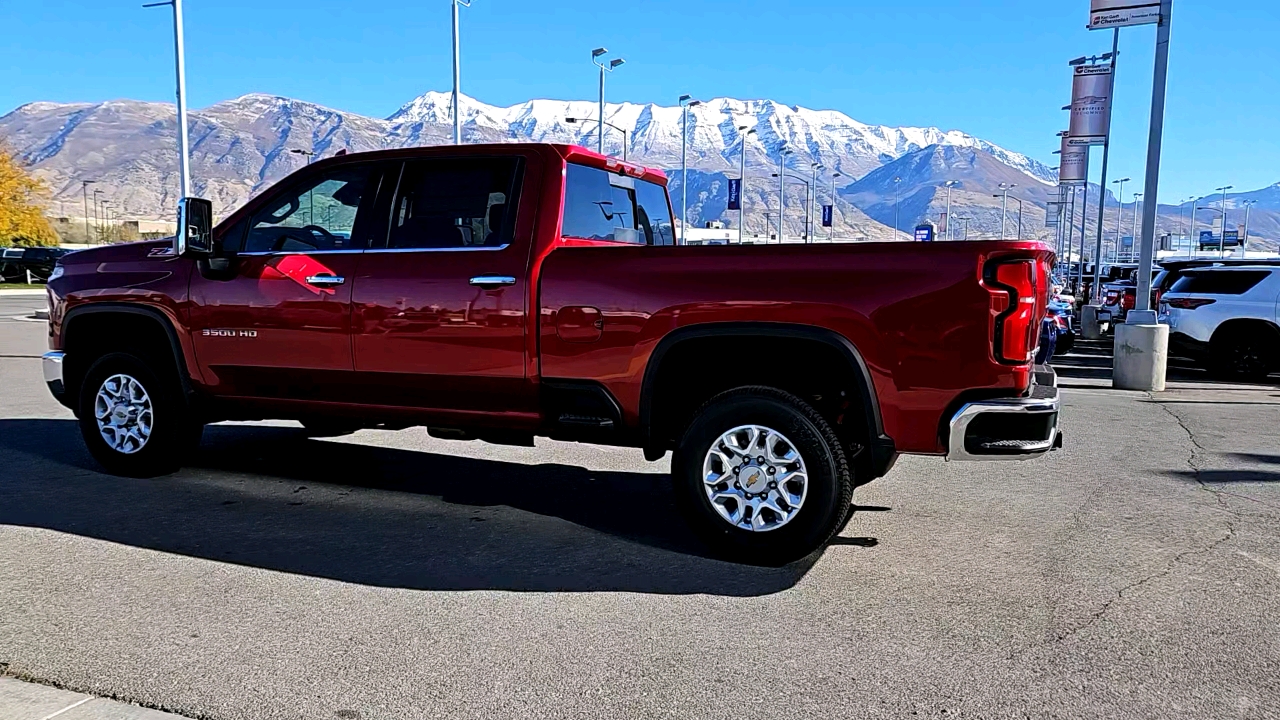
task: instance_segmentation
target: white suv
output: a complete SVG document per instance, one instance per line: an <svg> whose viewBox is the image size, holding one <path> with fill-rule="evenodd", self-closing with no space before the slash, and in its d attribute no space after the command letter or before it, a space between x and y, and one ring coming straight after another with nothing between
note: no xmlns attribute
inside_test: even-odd
<svg viewBox="0 0 1280 720"><path fill-rule="evenodd" d="M1170 326L1170 354L1192 358L1217 373L1229 377L1259 380L1280 368L1280 326L1277 322L1277 303L1280 298L1280 267L1238 265L1187 270L1160 299L1160 321Z"/></svg>

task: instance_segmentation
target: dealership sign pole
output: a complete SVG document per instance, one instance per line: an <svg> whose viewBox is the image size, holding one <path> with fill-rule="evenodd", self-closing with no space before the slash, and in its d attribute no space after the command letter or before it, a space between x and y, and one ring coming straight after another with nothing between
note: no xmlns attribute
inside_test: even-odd
<svg viewBox="0 0 1280 720"><path fill-rule="evenodd" d="M1113 46L1108 66L1084 65L1085 60L1073 61L1074 73L1069 144L1074 145L1078 142L1085 145L1102 144L1103 152L1100 186L1104 189L1100 198L1098 228L1094 256L1094 277L1088 304L1096 305L1100 297L1102 243L1103 239L1103 222L1105 215L1105 190L1109 166L1110 138L1110 116L1118 59L1119 27L1113 33ZM1108 0L1093 0L1095 6ZM1092 68L1105 68L1105 73ZM1098 99L1105 88L1105 95Z"/></svg>
<svg viewBox="0 0 1280 720"><path fill-rule="evenodd" d="M1158 192L1167 83L1169 46L1171 33L1172 9L1172 0L1163 0L1159 11L1150 126L1144 194L1150 200L1144 205L1143 213L1139 262L1140 269L1149 268L1153 260L1158 204ZM1137 295L1135 309L1140 312L1151 311L1151 274L1141 271L1137 275Z"/></svg>

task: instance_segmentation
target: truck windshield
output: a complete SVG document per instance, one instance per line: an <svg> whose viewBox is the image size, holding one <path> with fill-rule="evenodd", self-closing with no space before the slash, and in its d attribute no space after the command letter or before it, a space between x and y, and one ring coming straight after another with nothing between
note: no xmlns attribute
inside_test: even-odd
<svg viewBox="0 0 1280 720"><path fill-rule="evenodd" d="M653 245L672 245L674 236L671 214L665 190L661 185L587 166L569 164L567 168L562 235L568 237Z"/></svg>

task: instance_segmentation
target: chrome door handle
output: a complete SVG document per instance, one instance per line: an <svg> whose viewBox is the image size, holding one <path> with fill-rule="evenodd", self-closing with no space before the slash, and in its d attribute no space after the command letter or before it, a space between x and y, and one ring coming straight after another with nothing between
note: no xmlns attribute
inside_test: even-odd
<svg viewBox="0 0 1280 720"><path fill-rule="evenodd" d="M340 276L328 275L314 275L306 277L306 282L311 285L324 287L341 285L345 283L345 278Z"/></svg>
<svg viewBox="0 0 1280 720"><path fill-rule="evenodd" d="M469 285L485 288L494 288L514 285L516 282L516 278L512 276L486 275L482 275L470 278Z"/></svg>

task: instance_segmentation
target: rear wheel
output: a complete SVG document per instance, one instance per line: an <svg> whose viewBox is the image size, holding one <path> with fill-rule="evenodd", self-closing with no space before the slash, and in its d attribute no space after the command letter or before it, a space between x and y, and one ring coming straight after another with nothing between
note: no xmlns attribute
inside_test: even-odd
<svg viewBox="0 0 1280 720"><path fill-rule="evenodd" d="M91 454L109 473L131 477L151 477L176 471L198 443L203 426L193 417L178 379L170 369L161 368L129 353L110 353L96 360L90 367L81 386L79 421L82 436Z"/></svg>
<svg viewBox="0 0 1280 720"><path fill-rule="evenodd" d="M706 404L691 423L673 457L673 476L680 505L694 530L721 556L737 562L772 565L798 560L820 548L836 533L847 516L852 501L853 477L840 443L829 424L816 410L795 396L773 388L745 387L723 393Z"/></svg>
<svg viewBox="0 0 1280 720"><path fill-rule="evenodd" d="M1276 334L1268 328L1258 327L1241 327L1232 329L1213 339L1210 349L1210 360L1214 371L1223 377L1257 381L1263 380L1275 369L1280 349Z"/></svg>

